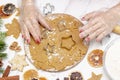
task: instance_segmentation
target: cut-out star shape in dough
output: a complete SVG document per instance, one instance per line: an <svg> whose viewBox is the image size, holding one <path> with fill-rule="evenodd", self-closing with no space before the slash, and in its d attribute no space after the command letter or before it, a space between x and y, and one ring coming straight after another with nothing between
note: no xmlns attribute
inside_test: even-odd
<svg viewBox="0 0 120 80"><path fill-rule="evenodd" d="M93 71L92 74L91 78L87 79L90 80L101 80L102 74L96 75Z"/></svg>
<svg viewBox="0 0 120 80"><path fill-rule="evenodd" d="M28 65L25 59L25 55L22 55L16 54L13 59L12 58L9 62L11 65L11 70L14 70L23 71L23 68Z"/></svg>

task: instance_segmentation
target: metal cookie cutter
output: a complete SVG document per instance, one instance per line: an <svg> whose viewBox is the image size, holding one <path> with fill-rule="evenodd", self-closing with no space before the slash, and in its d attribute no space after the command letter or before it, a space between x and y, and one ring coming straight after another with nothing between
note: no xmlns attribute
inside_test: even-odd
<svg viewBox="0 0 120 80"><path fill-rule="evenodd" d="M49 3L47 3L43 8L43 13L46 15L52 13L55 9L55 7Z"/></svg>

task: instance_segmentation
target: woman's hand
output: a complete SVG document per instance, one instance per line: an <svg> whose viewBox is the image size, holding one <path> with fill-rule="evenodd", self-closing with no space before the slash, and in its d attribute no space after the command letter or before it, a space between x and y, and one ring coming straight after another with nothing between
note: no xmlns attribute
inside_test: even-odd
<svg viewBox="0 0 120 80"><path fill-rule="evenodd" d="M21 8L21 13L20 20L21 30L23 38L28 42L26 43L30 43L30 35L32 35L32 36L36 42L36 43L40 43L41 38L40 29L39 23L49 30L50 30L50 28L46 22L43 17L37 9L35 5L34 6L34 0L33 1L31 0L30 0L26 1L28 0L23 0L23 2Z"/></svg>
<svg viewBox="0 0 120 80"><path fill-rule="evenodd" d="M89 42L91 40L96 39L97 42L98 40L98 42L102 40L102 38L103 38L107 35L112 32L113 29L117 24L120 19L116 13L112 10L109 10L105 12L99 11L101 12L93 12L85 15L82 19L83 20L88 21L88 23L86 25L81 28L80 29L80 35L79 33L80 38L85 38L85 41Z"/></svg>

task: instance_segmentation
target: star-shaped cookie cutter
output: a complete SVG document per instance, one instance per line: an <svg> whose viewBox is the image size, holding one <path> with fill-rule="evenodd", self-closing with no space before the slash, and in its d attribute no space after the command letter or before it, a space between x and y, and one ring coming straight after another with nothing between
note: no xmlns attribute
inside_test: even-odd
<svg viewBox="0 0 120 80"><path fill-rule="evenodd" d="M47 4L43 7L43 13L46 15L52 13L55 9L55 7L49 3L45 3Z"/></svg>

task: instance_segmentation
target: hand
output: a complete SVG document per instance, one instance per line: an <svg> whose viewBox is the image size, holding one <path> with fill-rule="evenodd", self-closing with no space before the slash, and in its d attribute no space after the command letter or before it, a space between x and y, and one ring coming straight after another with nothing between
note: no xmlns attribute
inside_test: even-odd
<svg viewBox="0 0 120 80"><path fill-rule="evenodd" d="M34 4L34 2L27 2L27 0L26 1L26 3L25 1L21 8L21 13L20 20L21 30L23 38L28 42L26 43L30 43L30 33L34 39L36 42L36 43L40 43L41 38L40 29L39 23L49 30L50 30L50 28L46 22L43 17L37 9Z"/></svg>
<svg viewBox="0 0 120 80"><path fill-rule="evenodd" d="M85 15L82 19L83 20L88 21L88 23L84 26L81 28L80 29L80 35L79 33L80 38L85 38L85 41L89 42L91 40L96 39L97 42L101 41L102 39L103 38L107 35L112 32L113 28L117 25L119 19L118 18L116 14L115 16L115 13L113 11L109 10L105 12L102 11L98 12L93 12Z"/></svg>

